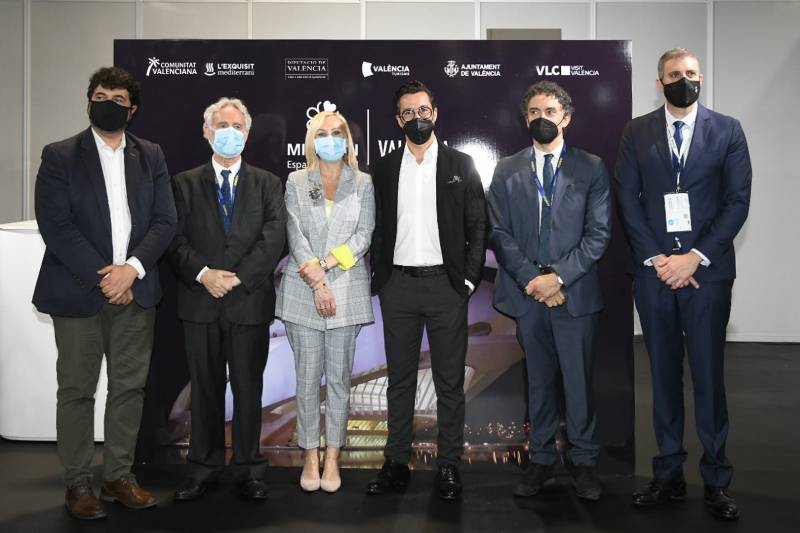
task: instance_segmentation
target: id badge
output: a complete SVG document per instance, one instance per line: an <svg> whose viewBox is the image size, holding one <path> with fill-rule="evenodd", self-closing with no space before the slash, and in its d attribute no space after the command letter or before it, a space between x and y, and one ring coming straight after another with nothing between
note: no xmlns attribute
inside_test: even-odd
<svg viewBox="0 0 800 533"><path fill-rule="evenodd" d="M665 193L664 198L666 221L666 230L668 233L681 232L687 232L692 230L691 222L690 209L689 194L685 192Z"/></svg>

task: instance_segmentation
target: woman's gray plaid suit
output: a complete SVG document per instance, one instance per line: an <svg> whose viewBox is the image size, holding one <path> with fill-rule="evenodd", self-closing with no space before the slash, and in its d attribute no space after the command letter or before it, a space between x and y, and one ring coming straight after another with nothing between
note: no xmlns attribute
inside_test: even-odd
<svg viewBox="0 0 800 533"><path fill-rule="evenodd" d="M287 181L285 201L288 213L287 232L290 253L277 296L276 315L283 320L294 353L297 377L297 429L299 445L306 450L319 447L320 381L324 370L327 388L325 404L326 445L337 448L344 446L349 407L350 379L357 335L362 324L374 322L370 290L370 277L363 258L369 248L375 221L374 192L370 176L343 165L330 222L326 217L323 189L319 170L300 170L290 174ZM326 282L335 295L336 315L328 318L321 317L315 308L312 290L298 274L299 266L309 259L327 257L332 249L343 244L347 245L356 261L356 265L346 271L336 266L326 274Z"/></svg>

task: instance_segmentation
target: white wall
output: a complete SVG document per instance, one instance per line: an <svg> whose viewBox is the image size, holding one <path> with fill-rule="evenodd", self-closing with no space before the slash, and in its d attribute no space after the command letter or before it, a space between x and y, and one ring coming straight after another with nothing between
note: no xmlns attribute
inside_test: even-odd
<svg viewBox="0 0 800 533"><path fill-rule="evenodd" d="M33 186L41 149L46 143L69 136L86 125L84 92L89 75L100 65L111 64L114 38L196 38L459 39L483 39L490 28L561 29L563 39L633 39L633 112L638 115L653 109L662 100L655 88L655 62L664 48L685 46L698 53L706 78L702 101L714 109L740 118L748 138L754 169L753 195L749 220L737 241L739 278L734 290L734 306L728 335L731 340L800 342L800 287L792 275L800 259L800 224L794 219L800 197L800 173L793 157L798 137L795 126L800 123L796 93L800 83L800 34L795 27L800 18L800 0L778 1L699 0L677 1L619 0L505 1L489 0L313 0L197 0L193 1L117 0L0 0L0 115L5 119L0 135L0 223L33 217Z"/></svg>

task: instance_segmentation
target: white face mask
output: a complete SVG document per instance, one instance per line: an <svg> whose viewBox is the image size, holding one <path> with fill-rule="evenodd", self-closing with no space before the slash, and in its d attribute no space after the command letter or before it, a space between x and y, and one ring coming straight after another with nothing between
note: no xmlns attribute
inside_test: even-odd
<svg viewBox="0 0 800 533"><path fill-rule="evenodd" d="M214 140L209 142L214 152L224 158L229 159L239 156L245 147L245 141L244 134L240 131L232 127L227 127L214 130Z"/></svg>

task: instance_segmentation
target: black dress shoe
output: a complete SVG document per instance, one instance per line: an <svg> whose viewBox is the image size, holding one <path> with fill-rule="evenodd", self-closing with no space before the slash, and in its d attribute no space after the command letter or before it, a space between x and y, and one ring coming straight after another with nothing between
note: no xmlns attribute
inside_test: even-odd
<svg viewBox="0 0 800 533"><path fill-rule="evenodd" d="M203 495L209 487L214 483L213 481L201 480L191 477L186 477L179 485L176 489L174 495L174 500L184 501L188 501L196 499Z"/></svg>
<svg viewBox="0 0 800 533"><path fill-rule="evenodd" d="M252 478L238 483L238 490L240 495L244 498L252 500L265 500L268 496L268 488L265 482L261 480Z"/></svg>
<svg viewBox="0 0 800 533"><path fill-rule="evenodd" d="M457 500L460 496L463 488L458 467L457 465L451 464L444 464L439 467L435 479L434 484L438 494L441 499L450 501Z"/></svg>
<svg viewBox="0 0 800 533"><path fill-rule="evenodd" d="M376 478L368 483L366 494L376 495L383 494L390 491L403 491L407 488L410 478L410 471L407 465L398 462L392 459L386 459Z"/></svg>
<svg viewBox="0 0 800 533"><path fill-rule="evenodd" d="M709 486L705 486L704 493L704 500L711 514L717 518L728 520L737 520L739 517L739 512L735 500L728 494L727 489Z"/></svg>
<svg viewBox="0 0 800 533"><path fill-rule="evenodd" d="M590 501L598 501L602 494L602 486L599 479L596 466L592 465L575 465L568 462L567 468L572 478L576 493L579 498Z"/></svg>
<svg viewBox="0 0 800 533"><path fill-rule="evenodd" d="M632 503L636 506L645 507L663 504L672 501L682 501L686 499L686 486L685 479L681 475L672 479L666 479L654 478L646 485L636 490L632 496Z"/></svg>
<svg viewBox="0 0 800 533"><path fill-rule="evenodd" d="M554 469L552 465L545 465L531 462L523 474L521 481L516 486L513 491L514 496L526 497L533 496L539 493L546 483L554 478Z"/></svg>

